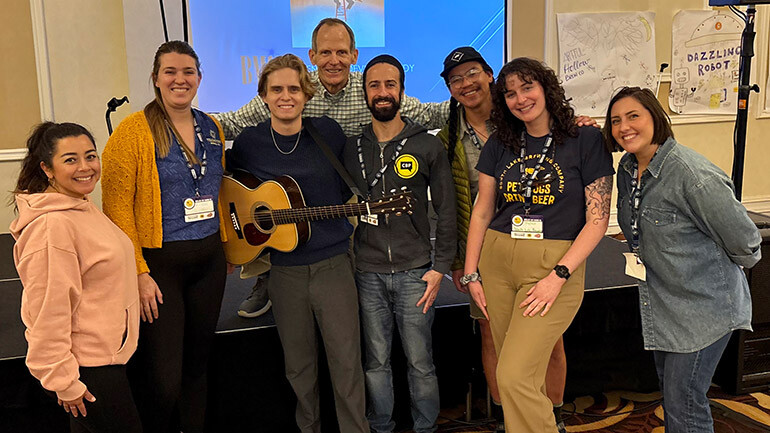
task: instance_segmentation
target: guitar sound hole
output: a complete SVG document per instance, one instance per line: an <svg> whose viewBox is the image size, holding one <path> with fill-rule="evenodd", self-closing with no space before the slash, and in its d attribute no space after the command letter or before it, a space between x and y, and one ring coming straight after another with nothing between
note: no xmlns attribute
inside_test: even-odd
<svg viewBox="0 0 770 433"><path fill-rule="evenodd" d="M254 221L260 230L264 232L269 232L273 230L274 226L271 216L269 208L264 206L260 206L254 209Z"/></svg>

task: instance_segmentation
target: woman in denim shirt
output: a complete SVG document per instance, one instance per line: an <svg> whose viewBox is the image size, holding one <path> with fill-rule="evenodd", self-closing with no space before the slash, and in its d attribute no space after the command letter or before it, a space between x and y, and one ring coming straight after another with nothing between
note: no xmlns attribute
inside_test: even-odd
<svg viewBox="0 0 770 433"><path fill-rule="evenodd" d="M627 254L627 273L640 279L639 298L645 349L653 351L665 408L665 428L667 433L690 432L713 432L713 423L706 394L717 364L734 329L751 330L751 300L747 280L741 267L751 267L759 261L761 236L740 202L735 199L732 182L725 173L701 155L675 141L668 116L651 90L625 87L613 97L607 111L604 133L609 150L625 150L617 174L619 223L633 254Z"/></svg>

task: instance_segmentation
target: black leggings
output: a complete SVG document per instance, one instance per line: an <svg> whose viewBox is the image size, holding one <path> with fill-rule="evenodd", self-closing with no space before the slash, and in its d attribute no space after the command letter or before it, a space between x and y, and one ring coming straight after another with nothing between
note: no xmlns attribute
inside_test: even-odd
<svg viewBox="0 0 770 433"><path fill-rule="evenodd" d="M163 294L163 304L158 305L158 319L141 324L138 349L129 365L129 377L145 433L180 431L191 433L202 432L204 428L207 388L206 370L226 281L226 263L218 232L201 240L166 242L158 249L142 249L151 274Z"/></svg>
<svg viewBox="0 0 770 433"><path fill-rule="evenodd" d="M84 403L87 413L85 417L80 414L76 417L69 415L71 433L99 433L103 432L126 433L141 433L142 429L136 407L132 398L131 391L126 375L126 367L122 364L96 367L79 367L80 381L84 383L89 391L97 400L93 403L84 399ZM56 400L56 394L46 390L47 394Z"/></svg>

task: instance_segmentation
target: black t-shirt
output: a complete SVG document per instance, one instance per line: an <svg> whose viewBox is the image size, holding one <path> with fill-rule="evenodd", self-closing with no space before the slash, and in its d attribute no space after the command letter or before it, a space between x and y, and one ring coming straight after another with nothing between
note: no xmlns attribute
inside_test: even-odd
<svg viewBox="0 0 770 433"><path fill-rule="evenodd" d="M580 127L578 137L568 138L564 144L551 144L537 179L542 179L550 172L552 180L549 184L533 187L530 215L542 215L544 220L544 239L574 240L585 224L585 205L584 188L599 178L614 174L612 157L603 144L601 132L593 127ZM496 184L496 213L488 228L504 233L511 233L511 217L517 214L524 215L524 199L519 182L521 178L520 166L522 161L520 154L505 146L493 134L483 148L476 169L480 172L494 177ZM526 134L527 150L524 160L526 173L530 177L548 137L533 137Z"/></svg>

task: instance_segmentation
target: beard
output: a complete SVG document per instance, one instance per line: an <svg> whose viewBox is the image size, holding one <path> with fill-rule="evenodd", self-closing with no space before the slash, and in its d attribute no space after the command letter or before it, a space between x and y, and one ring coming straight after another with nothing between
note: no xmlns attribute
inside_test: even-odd
<svg viewBox="0 0 770 433"><path fill-rule="evenodd" d="M377 97L372 100L371 105L367 100L367 106L375 120L382 122L392 121L398 113L400 106L400 98L397 102L391 95L386 97ZM390 107L377 107L377 103L381 101L387 101L391 103Z"/></svg>

